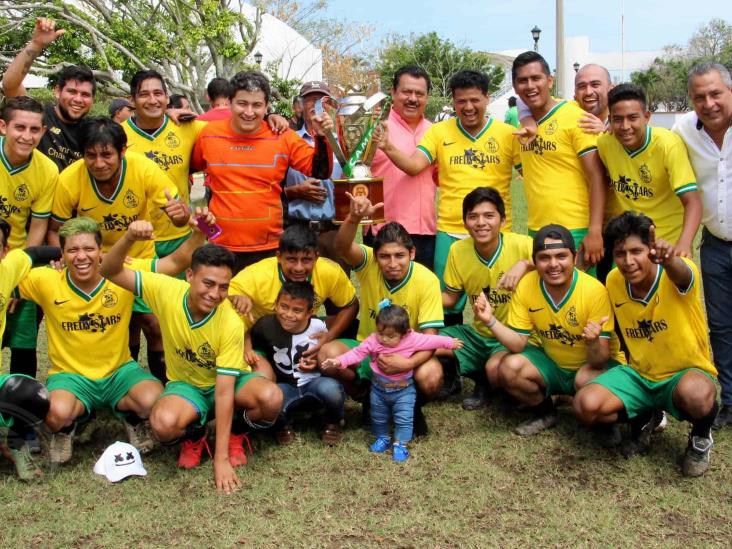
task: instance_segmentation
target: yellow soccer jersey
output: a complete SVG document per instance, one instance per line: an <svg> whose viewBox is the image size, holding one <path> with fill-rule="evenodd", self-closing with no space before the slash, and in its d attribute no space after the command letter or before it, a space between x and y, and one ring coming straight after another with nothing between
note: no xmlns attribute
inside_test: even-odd
<svg viewBox="0 0 732 549"><path fill-rule="evenodd" d="M453 243L450 249L444 274L445 287L454 292L465 292L468 296L471 304L475 302L481 291L485 291L495 315L501 322L506 323L512 292L494 289L501 277L520 260L530 260L532 256L532 239L528 236L502 232L499 245L491 258L485 258L479 255L470 237ZM494 338L492 331L479 321L474 321L473 325L477 332L488 338Z"/></svg>
<svg viewBox="0 0 732 549"><path fill-rule="evenodd" d="M8 244L11 249L25 248L27 236L27 224L29 217L46 218L50 217L54 194L59 176L58 169L53 161L37 150L33 151L29 162L14 168L10 164L4 152L5 138L0 136L0 218L4 219L12 226Z"/></svg>
<svg viewBox="0 0 732 549"><path fill-rule="evenodd" d="M365 255L364 261L353 269L360 283L360 302L358 340L361 341L376 331L375 319L378 312L378 303L387 298L394 304L404 307L409 315L411 328L418 330L433 328L438 329L444 327L444 319L439 281L435 275L422 265L413 261L410 264L406 277L396 286L390 287L384 279L371 247L361 246Z"/></svg>
<svg viewBox="0 0 732 549"><path fill-rule="evenodd" d="M698 268L690 259L682 258L691 270L693 275L690 287L681 292L669 278L660 264L655 281L647 296L640 298L633 296L623 276L617 268L608 275L607 285L617 321L630 355L630 364L641 376L652 381L661 381L686 368L698 368L716 376L717 372L710 359L708 329L701 301L701 289Z"/></svg>
<svg viewBox="0 0 732 549"><path fill-rule="evenodd" d="M190 286L187 282L163 275L137 271L135 281L135 293L143 299L158 317L161 327L166 364L166 373L169 381L182 381L200 388L214 387L217 374L237 375L251 370L244 360L244 325L227 299L200 321L193 321L187 303Z"/></svg>
<svg viewBox="0 0 732 549"><path fill-rule="evenodd" d="M53 203L52 217L62 223L75 215L92 217L100 224L103 240L102 247L105 252L124 235L130 223L138 219L148 220L157 227L163 224L173 225L162 209L167 202L164 190L168 189L171 195L178 196L175 187L169 179L162 175L154 163L140 154L129 152L122 158L122 168L117 186L112 196L108 199L100 194L95 181L86 168L83 158L77 161L63 171L59 179L59 183ZM155 253L153 241L134 242L129 255L140 258L152 258Z"/></svg>
<svg viewBox="0 0 732 549"><path fill-rule="evenodd" d="M685 145L679 136L666 129L646 127L646 138L642 146L634 151L628 151L612 134L606 134L599 137L597 143L600 156L607 169L611 182L610 190L614 194L619 206L619 213L628 210L644 213L653 219L656 229L656 235L672 243L676 243L682 232L684 211L683 205L678 197L687 192L697 189L696 178L690 163Z"/></svg>
<svg viewBox="0 0 732 549"><path fill-rule="evenodd" d="M8 303L12 296L13 291L18 284L28 273L32 266L32 261L29 255L21 250L18 249L9 251L5 257L0 262L0 341L2 341L5 328L6 312Z"/></svg>
<svg viewBox="0 0 732 549"><path fill-rule="evenodd" d="M121 365L132 360L129 349L129 326L134 296L128 291L102 278L96 288L88 294L74 284L67 269L59 272L49 267L39 267L31 270L19 286L21 297L35 302L43 308L48 338L48 351L51 364L49 374L63 373L75 373L94 380L108 377Z"/></svg>
<svg viewBox="0 0 732 549"><path fill-rule="evenodd" d="M163 125L150 135L138 127L132 117L127 120L122 124L128 139L128 150L144 155L155 163L175 183L179 196L187 205L189 201L189 175L190 159L194 144L202 128L206 126L206 122L200 121L193 121L175 125L165 114ZM165 227L156 228L156 240L161 241L173 240L184 236L190 232L187 226L177 227L168 223Z"/></svg>
<svg viewBox="0 0 732 549"><path fill-rule="evenodd" d="M537 122L537 137L531 144L520 146L526 198L528 206L528 230L536 231L549 223L558 223L570 229L586 229L589 225L589 196L588 185L581 162L581 157L596 151L597 135L587 134L578 127L578 120L587 114L572 103L561 101L553 109Z"/></svg>
<svg viewBox="0 0 732 549"><path fill-rule="evenodd" d="M463 198L472 190L481 186L490 186L498 190L506 205L506 219L505 230L511 230L511 199L510 186L513 166L519 164L519 147L517 139L513 135L514 127L490 117L482 130L475 138L463 129L458 118L454 118L432 125L423 136L417 148L433 163L437 163L439 174L439 191L437 229L442 232L462 234L466 233L461 214Z"/></svg>
<svg viewBox="0 0 732 549"><path fill-rule="evenodd" d="M527 274L520 282L515 292L509 309L508 324L516 332L526 335L534 334L539 337L540 344L545 352L559 367L569 370L576 370L587 363L586 346L583 335L584 328L589 321L598 321L605 317L609 317L602 327L601 337L610 339L610 349L609 358L624 363L625 358L619 348L619 342L614 332L614 319L607 291L601 282L574 268L573 281L566 295L559 304L555 304L536 271Z"/></svg>
<svg viewBox="0 0 732 549"><path fill-rule="evenodd" d="M275 313L275 304L277 296L285 279L276 257L272 257L260 261L246 268L232 278L229 289L229 295L246 295L252 299L253 303L252 315L255 321L263 316ZM318 310L325 300L329 300L337 307L344 307L352 303L355 298L355 288L340 266L327 258L319 257L315 263L312 274L308 280L313 286L315 294L314 312ZM249 319L244 319L245 324L249 323Z"/></svg>

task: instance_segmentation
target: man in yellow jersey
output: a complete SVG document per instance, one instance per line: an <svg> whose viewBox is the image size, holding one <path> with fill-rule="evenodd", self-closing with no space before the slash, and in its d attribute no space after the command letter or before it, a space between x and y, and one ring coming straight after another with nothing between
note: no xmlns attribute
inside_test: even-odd
<svg viewBox="0 0 732 549"><path fill-rule="evenodd" d="M513 136L514 127L491 117L486 118L486 111L489 101L489 80L486 74L472 70L461 70L450 79L450 87L457 116L433 125L424 135L415 150L405 153L389 141L388 130L380 137L379 146L398 168L410 175L416 175L433 164L437 166L440 189L438 203L437 232L435 248L434 272L444 284L443 275L450 246L453 242L468 236L460 215L462 201L466 194L478 186L489 186L498 190L506 206L506 229L511 230L511 200L510 187L513 166L519 163L518 141ZM462 323L462 311L466 301L462 299L455 303L455 308L446 312L447 325Z"/></svg>
<svg viewBox="0 0 732 549"><path fill-rule="evenodd" d="M178 466L191 469L200 464L203 450L207 446L205 425L214 412L216 420L216 444L213 462L216 487L229 493L240 485L233 468L247 462L243 446L246 428L264 428L273 425L282 407L283 394L276 384L251 371L244 359L244 327L236 312L226 298L235 263L235 256L223 247L208 244L194 251L185 281L152 273L129 270L123 265L130 243L122 241L128 245L115 246L105 258L105 272L113 281L143 298L160 318L166 357L166 371L169 382L152 412L151 425L158 439L168 444L183 440Z"/></svg>
<svg viewBox="0 0 732 549"><path fill-rule="evenodd" d="M504 231L506 213L504 203L498 191L489 187L479 187L467 194L462 203L464 225L471 236L454 243L450 249L444 274L445 288L442 293L442 304L445 309L449 309L465 295L473 305L481 293L485 293L496 315L500 320L505 321L515 283L524 275L531 263L532 239L527 236ZM465 344L461 350L437 350L437 355L443 363L452 357L457 360L459 374L473 379L475 386L474 394L463 401L463 409L474 410L483 406L488 387L498 388L498 365L506 353L493 334L482 322L476 320L472 325L462 324L441 329L440 334L461 339ZM445 376L447 381L449 371L446 367Z"/></svg>
<svg viewBox="0 0 732 549"><path fill-rule="evenodd" d="M12 229L7 244L11 250L44 244L54 193L58 178L58 170L54 162L39 151L37 147L46 129L43 106L31 97L22 96L9 99L5 104L0 122L0 176L0 219L7 220ZM9 303L8 320L10 327L4 344L11 348L10 372L35 377L37 368L36 346L37 332L36 305L25 301L18 301L8 294Z"/></svg>
<svg viewBox="0 0 732 549"><path fill-rule="evenodd" d="M701 221L702 207L695 176L684 144L679 136L664 128L649 126L650 114L647 108L646 95L643 89L633 84L620 84L609 92L610 124L614 133L600 136L597 142L598 150L610 178L609 192L614 195L619 211L634 211L646 214L654 219L656 234L663 240L674 243L675 253L691 258L693 241Z"/></svg>
<svg viewBox="0 0 732 549"><path fill-rule="evenodd" d="M328 316L325 320L328 329L319 339L319 344L313 346L304 353L305 357L316 355L322 345L339 337L354 321L358 312L358 301L353 284L340 266L329 259L320 257L317 234L305 226L293 225L284 230L275 258L267 258L245 268L232 278L229 290L229 296L248 328L263 316L275 313L275 304L283 283L287 281L308 281L313 285L315 296L313 311L317 312L323 303L330 302L337 309L336 313ZM247 348L247 361L258 371L274 381L275 377L265 358Z"/></svg>
<svg viewBox="0 0 732 549"><path fill-rule="evenodd" d="M573 103L553 99L549 93L553 82L547 62L537 52L524 52L515 58L512 68L512 78L515 91L530 110L538 125L536 138L530 143L521 145L521 164L523 171L528 209L528 227L531 235L548 223L557 223L570 229L580 253L580 264L589 266L596 264L603 256L602 231L605 201L605 174L597 152L596 135L585 133L578 125L579 120L585 117L585 112Z"/></svg>
<svg viewBox="0 0 732 549"><path fill-rule="evenodd" d="M678 419L689 421L692 426L682 468L684 476L700 476L708 469L711 449L713 445L711 430L717 411L715 380L716 372L709 354L708 330L701 302L701 288L698 268L689 258L680 258L669 242L656 238L652 219L642 214L627 212L610 221L605 231L605 237L617 266L608 276L607 285L619 327L630 354L629 364L618 366L599 376L579 391L575 398L575 409L580 419L588 423L610 423L629 418L631 425L631 436L624 448L625 457L649 451L650 439L658 412L666 411Z"/></svg>
<svg viewBox="0 0 732 549"><path fill-rule="evenodd" d="M502 386L522 403L530 407L535 417L519 425L514 431L521 436L531 436L555 425L557 418L551 396L559 394L571 395L610 365L624 361L614 329L612 310L606 289L600 282L575 267L576 250L573 236L568 229L559 225L548 225L539 230L533 239L533 260L537 270L521 278L512 298L506 322L500 321L493 313L493 309L484 294L476 301L476 316L512 354L504 358L498 370ZM538 337L540 347L527 344L532 333Z"/></svg>
<svg viewBox="0 0 732 549"><path fill-rule="evenodd" d="M439 281L426 267L414 261L415 249L409 234L403 226L395 222L386 223L375 236L373 248L356 244L354 240L361 220L366 216L370 216L384 204L372 205L367 197L349 195L351 210L336 234L335 249L353 269L360 284L359 328L356 340L339 339L324 345L319 352L319 362L339 356L376 331L375 319L381 301L386 299L405 308L409 314L411 328L426 333L434 334L444 326ZM421 351L408 359L395 355L381 355L378 360L380 367L387 375L414 369L414 377L418 392L415 407L414 431L416 436L427 435L427 424L421 409L425 402L439 393L443 382L442 369L437 359L432 359L432 351ZM366 359L354 369L329 368L323 372L338 379L351 396L363 395L364 386L371 378L371 370Z"/></svg>

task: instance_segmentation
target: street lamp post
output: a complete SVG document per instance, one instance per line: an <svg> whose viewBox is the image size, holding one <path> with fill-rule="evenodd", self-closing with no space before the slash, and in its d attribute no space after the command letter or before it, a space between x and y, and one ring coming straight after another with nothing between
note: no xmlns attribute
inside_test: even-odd
<svg viewBox="0 0 732 549"><path fill-rule="evenodd" d="M259 68L260 66L261 68L262 58L263 60L263 55L261 52L257 51L254 55L254 59Z"/></svg>
<svg viewBox="0 0 732 549"><path fill-rule="evenodd" d="M536 25L531 29L531 33L534 43L534 51L538 53L538 43L542 30Z"/></svg>
<svg viewBox="0 0 732 549"><path fill-rule="evenodd" d="M575 62L573 65L573 66L575 73L578 73L580 66L579 62Z"/></svg>

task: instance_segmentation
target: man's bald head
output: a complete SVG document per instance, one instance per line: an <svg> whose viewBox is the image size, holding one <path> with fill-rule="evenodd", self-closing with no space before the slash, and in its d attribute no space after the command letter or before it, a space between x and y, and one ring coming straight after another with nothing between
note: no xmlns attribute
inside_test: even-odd
<svg viewBox="0 0 732 549"><path fill-rule="evenodd" d="M596 64L587 64L580 68L575 77L575 99L583 110L584 110L604 120L608 117L607 95L612 86L611 80L609 72L606 68Z"/></svg>

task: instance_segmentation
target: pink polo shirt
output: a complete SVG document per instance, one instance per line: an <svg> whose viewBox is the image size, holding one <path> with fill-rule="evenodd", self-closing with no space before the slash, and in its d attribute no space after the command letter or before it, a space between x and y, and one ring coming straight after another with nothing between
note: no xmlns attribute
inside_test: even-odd
<svg viewBox="0 0 732 549"><path fill-rule="evenodd" d="M398 169L381 150L377 150L371 169L374 176L384 177L384 212L386 221L396 221L403 225L410 234L431 235L436 234L436 217L435 200L436 186L433 179L434 165L429 167L416 176L411 176ZM406 122L393 108L388 116L389 139L398 149L411 155L415 150L422 137L432 123L423 118L414 132ZM374 226L375 233L381 226Z"/></svg>

